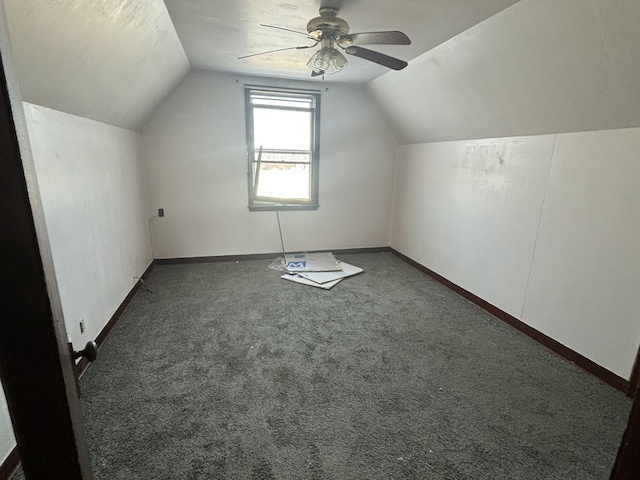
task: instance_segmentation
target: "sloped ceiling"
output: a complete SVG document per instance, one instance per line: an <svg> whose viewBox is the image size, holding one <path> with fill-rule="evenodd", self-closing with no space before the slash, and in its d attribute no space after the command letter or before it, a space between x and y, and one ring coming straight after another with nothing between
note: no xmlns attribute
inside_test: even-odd
<svg viewBox="0 0 640 480"><path fill-rule="evenodd" d="M524 0L416 58L403 71L387 73L367 85L395 125L398 140L403 144L428 142L640 127L640 27L640 2L636 0Z"/></svg>
<svg viewBox="0 0 640 480"><path fill-rule="evenodd" d="M289 47L312 44L302 35L260 26L261 22L304 32L307 22L318 15L320 6L339 8L339 16L349 23L351 32L399 30L407 34L413 42L410 46L374 46L370 48L408 61L517 2L517 0L258 0L164 0L193 69L303 79L310 79L310 70L305 64L316 49L286 51L239 60L240 56ZM349 55L350 65L337 75L326 75L325 81L365 83L387 72L386 68ZM314 81L323 81L320 77Z"/></svg>
<svg viewBox="0 0 640 480"><path fill-rule="evenodd" d="M409 46L376 46L375 50L405 59L410 60L519 1L517 0L345 0L254 0L38 0L4 0L18 78L24 99L28 102L125 128L140 129L154 111L192 68L242 74L310 79L310 70L305 64L313 50L296 50L238 60L243 55L306 43L306 37L285 31L261 27L259 23L269 23L303 31L308 20L317 15L320 5L340 8L340 15L350 21L351 31L403 30L414 42ZM364 83L387 72L387 68L350 56L351 63L340 75L328 76L326 81Z"/></svg>
<svg viewBox="0 0 640 480"><path fill-rule="evenodd" d="M354 57L345 71L320 81L366 83L394 123L399 141L404 143L592 130L640 126L640 55L640 1L634 0L441 0L288 0L165 0L121 0L4 0L20 88L26 101L130 129L140 129L155 109L192 68L243 74L309 79L309 71L305 64L310 51L290 51L238 60L237 56L299 44L300 35L259 26L266 22L301 31L322 5L340 6L340 15L349 21L352 31L403 30L414 42L409 46L381 46L375 49L410 61L408 67L398 73Z"/></svg>
<svg viewBox="0 0 640 480"><path fill-rule="evenodd" d="M162 0L5 0L6 14L18 78L24 100L58 110L130 129L139 129L154 110L185 76L190 68L187 58Z"/></svg>

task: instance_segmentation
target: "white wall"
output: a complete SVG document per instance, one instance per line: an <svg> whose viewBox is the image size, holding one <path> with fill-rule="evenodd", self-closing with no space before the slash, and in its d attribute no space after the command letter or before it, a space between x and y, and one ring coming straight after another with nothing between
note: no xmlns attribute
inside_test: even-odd
<svg viewBox="0 0 640 480"><path fill-rule="evenodd" d="M531 276L522 315L524 321L624 378L629 378L640 341L640 295L640 196L637 189L640 184L640 129L631 129L558 135L553 157L531 270Z"/></svg>
<svg viewBox="0 0 640 480"><path fill-rule="evenodd" d="M164 207L166 216L152 221L155 258L167 258L277 252L281 250L275 212L249 212L248 207L244 93L244 83L322 89L321 110L319 197L320 208L316 211L280 212L286 250L292 251L384 246L388 245L394 165L397 144L383 117L362 88L333 84L329 86L262 78L240 77L215 73L196 72L189 75L143 130L152 212Z"/></svg>
<svg viewBox="0 0 640 480"><path fill-rule="evenodd" d="M400 148L396 178L391 240L393 247L466 289L515 316L521 315L536 234L555 136L405 145Z"/></svg>
<svg viewBox="0 0 640 480"><path fill-rule="evenodd" d="M640 343L640 326L637 313L640 309L640 258L638 247L640 235L640 198L636 190L640 182L640 128L609 131L420 144L400 146L395 189L391 243L392 247L618 375L628 380Z"/></svg>
<svg viewBox="0 0 640 480"><path fill-rule="evenodd" d="M27 124L53 257L67 331L77 349L96 337L152 261L148 220L147 190L144 175L142 156L142 138L139 133L60 112L36 105L25 103ZM79 320L84 319L86 328L84 335L80 333Z"/></svg>
<svg viewBox="0 0 640 480"><path fill-rule="evenodd" d="M640 43L640 2L633 0L523 0L415 59L402 71L388 73L368 84L368 88L389 117L400 144L392 223L391 246L620 376L629 378L640 340L640 326L637 322L640 256L638 250L640 218L637 188L639 183L640 61L636 48Z"/></svg>

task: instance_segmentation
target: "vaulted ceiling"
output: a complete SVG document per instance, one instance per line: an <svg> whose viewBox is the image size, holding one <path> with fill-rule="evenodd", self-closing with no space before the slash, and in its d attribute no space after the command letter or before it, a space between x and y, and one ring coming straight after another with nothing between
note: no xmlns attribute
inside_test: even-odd
<svg viewBox="0 0 640 480"><path fill-rule="evenodd" d="M190 67L162 0L4 0L7 19L18 79L25 101L122 127L136 129L142 125L157 106L188 72Z"/></svg>
<svg viewBox="0 0 640 480"><path fill-rule="evenodd" d="M7 19L20 87L26 101L126 128L139 129L191 69L221 71L234 73L308 79L310 71L305 62L313 50L293 50L238 60L244 55L305 44L305 37L295 33L259 26L263 23L304 31L307 21L317 15L320 5L340 7L340 16L348 20L352 32L388 30L402 30L412 39L411 46L381 46L375 50L409 61L513 4L519 0L291 0L164 0L79 0L4 0ZM365 83L388 72L387 68L350 56L350 65L337 75L327 77L325 81Z"/></svg>
<svg viewBox="0 0 640 480"><path fill-rule="evenodd" d="M300 32L306 32L307 21L318 16L320 6L339 8L339 16L348 22L352 33L391 30L398 30L407 34L413 43L408 46L372 46L371 49L408 61L429 50L518 1L513 0L244 0L165 0L171 18L193 69L308 79L311 71L305 64L316 49L283 51L239 60L241 56L284 48L313 44L302 35L287 31L265 27L260 24L276 25ZM350 65L338 74L325 77L326 81L365 83L387 72L387 68L349 55Z"/></svg>
<svg viewBox="0 0 640 480"><path fill-rule="evenodd" d="M414 60L404 70L383 75L366 86L390 119L400 143L419 143L465 139L533 135L640 127L640 27L640 0L523 0L512 7L432 49Z"/></svg>

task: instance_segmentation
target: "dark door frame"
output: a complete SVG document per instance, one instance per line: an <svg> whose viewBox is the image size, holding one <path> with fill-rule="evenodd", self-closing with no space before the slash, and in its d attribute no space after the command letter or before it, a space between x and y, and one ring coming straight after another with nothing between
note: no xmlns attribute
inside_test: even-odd
<svg viewBox="0 0 640 480"><path fill-rule="evenodd" d="M627 395L632 398L634 398L637 396L640 389L640 349L639 349L634 365L631 376L629 382L629 386L627 391Z"/></svg>
<svg viewBox="0 0 640 480"><path fill-rule="evenodd" d="M611 473L610 480L635 480L640 478L640 395L636 395L633 404L626 429L622 439L621 443L613 469Z"/></svg>
<svg viewBox="0 0 640 480"><path fill-rule="evenodd" d="M57 321L53 315L25 174L5 73L5 65L0 51L0 183L0 307L0 374L24 472L28 479L50 479L93 480L70 352L63 320Z"/></svg>
<svg viewBox="0 0 640 480"><path fill-rule="evenodd" d="M629 387L627 393L634 401L625 432L623 436L614 467L611 473L610 480L634 480L640 478L640 396L639 392L640 382L640 351L639 349L629 382Z"/></svg>

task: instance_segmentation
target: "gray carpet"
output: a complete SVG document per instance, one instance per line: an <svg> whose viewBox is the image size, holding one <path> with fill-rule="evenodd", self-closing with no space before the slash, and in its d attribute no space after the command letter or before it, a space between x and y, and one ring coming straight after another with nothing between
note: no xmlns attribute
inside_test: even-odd
<svg viewBox="0 0 640 480"><path fill-rule="evenodd" d="M626 423L631 401L468 302L389 253L342 256L343 260L364 268L366 273L347 279L328 292L284 281L262 261L156 266L147 282L154 293L139 291L83 379L83 404L96 479L535 479L607 479Z"/></svg>

